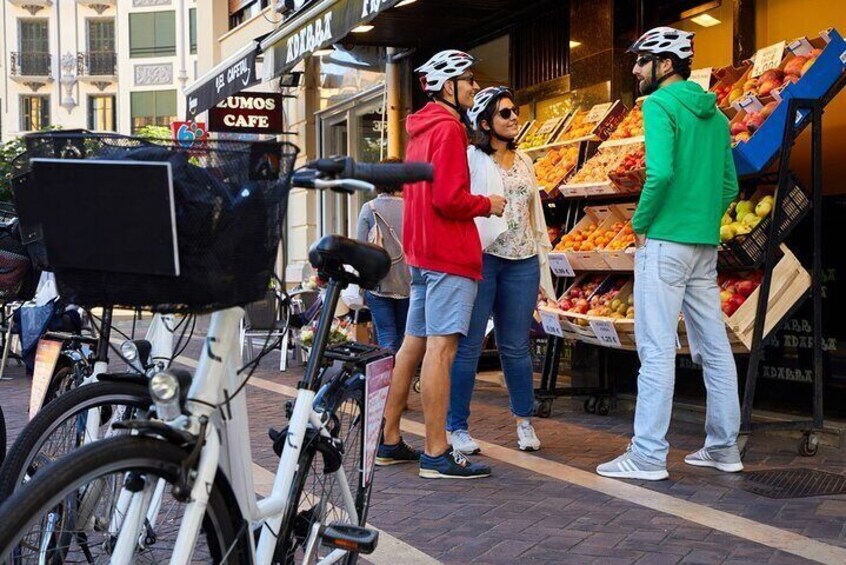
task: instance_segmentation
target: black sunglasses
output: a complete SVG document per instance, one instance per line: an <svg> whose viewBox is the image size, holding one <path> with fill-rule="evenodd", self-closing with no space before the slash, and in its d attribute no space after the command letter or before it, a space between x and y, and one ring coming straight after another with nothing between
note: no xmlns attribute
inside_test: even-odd
<svg viewBox="0 0 846 565"><path fill-rule="evenodd" d="M519 107L511 107L509 108L504 108L498 111L497 113L502 119L507 120L511 118L512 116L519 117L520 112Z"/></svg>
<svg viewBox="0 0 846 565"><path fill-rule="evenodd" d="M471 74L472 75L466 76L461 76L456 78L457 81L467 81L471 84L475 83L476 81L475 76Z"/></svg>
<svg viewBox="0 0 846 565"><path fill-rule="evenodd" d="M648 63L656 61L659 58L654 55L644 55L638 57L634 63L639 67L643 67Z"/></svg>

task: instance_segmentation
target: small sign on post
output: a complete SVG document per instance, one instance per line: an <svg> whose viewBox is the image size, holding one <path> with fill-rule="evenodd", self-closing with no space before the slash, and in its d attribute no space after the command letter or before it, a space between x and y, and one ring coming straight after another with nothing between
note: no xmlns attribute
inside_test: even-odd
<svg viewBox="0 0 846 565"><path fill-rule="evenodd" d="M593 319L588 321L596 336L602 344L611 347L621 347L621 343L618 335L611 320Z"/></svg>
<svg viewBox="0 0 846 565"><path fill-rule="evenodd" d="M750 74L752 78L758 77L767 71L778 67L783 59L786 42L782 41L778 43L761 49L757 51L754 57L753 67Z"/></svg>
<svg viewBox="0 0 846 565"><path fill-rule="evenodd" d="M574 277L575 273L566 255L561 253L551 253L548 257L550 267L554 274L559 277Z"/></svg>
<svg viewBox="0 0 846 565"><path fill-rule="evenodd" d="M562 330L559 316L553 312L545 310L540 310L541 323L544 330L548 335L563 338L564 334Z"/></svg>

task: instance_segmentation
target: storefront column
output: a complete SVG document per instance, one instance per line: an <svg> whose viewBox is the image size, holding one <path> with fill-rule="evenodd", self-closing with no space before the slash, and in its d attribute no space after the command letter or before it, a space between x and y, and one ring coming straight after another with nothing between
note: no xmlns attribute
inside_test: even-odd
<svg viewBox="0 0 846 565"><path fill-rule="evenodd" d="M756 52L756 38L755 29L756 25L755 4L755 0L733 0L733 64L737 65L742 61L751 57Z"/></svg>
<svg viewBox="0 0 846 565"><path fill-rule="evenodd" d="M386 54L386 68L385 75L387 95L386 105L387 125L387 138L388 142L387 157L403 157L403 138L402 121L403 117L402 94L402 78L401 74L402 64L394 59L398 49L391 47L387 47Z"/></svg>

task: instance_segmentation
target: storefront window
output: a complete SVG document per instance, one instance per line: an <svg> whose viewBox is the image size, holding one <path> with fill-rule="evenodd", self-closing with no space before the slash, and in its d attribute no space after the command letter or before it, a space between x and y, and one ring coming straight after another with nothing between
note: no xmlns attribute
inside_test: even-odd
<svg viewBox="0 0 846 565"><path fill-rule="evenodd" d="M149 125L162 126L170 126L171 122L176 121L177 109L176 90L162 91L136 92L131 93L131 105L132 127L133 133L139 129Z"/></svg>
<svg viewBox="0 0 846 565"><path fill-rule="evenodd" d="M320 57L320 78L321 82L320 95L321 99L320 106L321 110L329 108L365 91L384 81L385 61L385 49L380 47L357 47L348 50L336 45L330 53Z"/></svg>

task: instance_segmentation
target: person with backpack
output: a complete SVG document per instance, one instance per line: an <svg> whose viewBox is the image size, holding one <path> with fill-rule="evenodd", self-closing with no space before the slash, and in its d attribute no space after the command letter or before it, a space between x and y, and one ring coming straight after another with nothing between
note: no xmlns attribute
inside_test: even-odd
<svg viewBox="0 0 846 565"><path fill-rule="evenodd" d="M377 197L363 205L359 216L356 239L384 247L391 258L392 265L388 274L373 291L365 291L365 302L370 310L375 329L378 344L396 353L403 341L408 311L411 279L410 271L406 262L401 240L403 205L401 185L382 185L376 187ZM384 159L383 163L400 163L400 158Z"/></svg>
<svg viewBox="0 0 846 565"><path fill-rule="evenodd" d="M740 421L737 373L721 310L716 271L721 218L738 192L738 181L732 153L728 119L716 107L716 97L690 80L694 33L661 26L647 32L628 49L637 56L633 72L646 99L643 105L646 155L646 180L631 224L636 235L634 294L636 344L640 363L633 435L628 451L595 469L599 475L623 479L662 480L669 477L666 464L669 446L666 436L671 421L679 315L683 312L693 360L702 366L707 393L704 447L683 459L689 465L714 468L726 473L744 470L737 444Z"/></svg>
<svg viewBox="0 0 846 565"><path fill-rule="evenodd" d="M506 208L503 217L476 218L483 254L482 278L475 301L468 334L461 338L451 372L450 403L447 425L453 447L466 455L480 452L479 444L471 437L468 427L471 400L488 320L493 316L497 348L509 394L511 412L515 418L518 449L525 451L537 451L541 446L531 422L534 410L534 385L530 346L530 332L537 303L539 289L548 297L556 296L547 258L551 247L531 159L516 149L515 139L519 131L518 112L512 91L505 87L489 87L478 92L468 116L475 131L475 139L468 152L472 193L485 196L497 194L506 198Z"/></svg>
<svg viewBox="0 0 846 565"><path fill-rule="evenodd" d="M506 200L500 195L471 195L466 149L468 144L466 111L473 107L473 97L480 90L473 73L474 57L459 50L446 50L438 53L416 70L420 75L420 85L430 100L422 109L408 117L406 125L409 136L406 160L430 163L434 169L434 180L407 184L404 188L403 245L412 273L411 295L405 338L397 355L393 379L386 406L383 439L375 460L378 465L419 462L419 476L428 479L471 479L491 476L491 467L470 461L449 445L445 427L449 401L450 370L461 335L467 335L479 280L482 276L482 256L479 235L473 219L479 216L502 215ZM413 375L422 359L421 388L426 435L423 455L401 441L400 422Z"/></svg>

